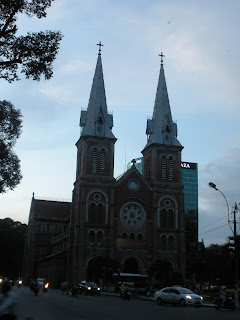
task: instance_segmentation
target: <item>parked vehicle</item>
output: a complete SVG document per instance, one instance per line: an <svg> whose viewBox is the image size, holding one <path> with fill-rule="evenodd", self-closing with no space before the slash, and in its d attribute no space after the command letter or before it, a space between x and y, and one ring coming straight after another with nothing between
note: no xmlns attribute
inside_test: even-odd
<svg viewBox="0 0 240 320"><path fill-rule="evenodd" d="M157 291L154 296L154 300L160 305L164 303L171 303L175 305L177 304L181 306L191 305L200 306L202 305L203 301L203 297L200 296L188 289L183 287L166 287L161 290Z"/></svg>
<svg viewBox="0 0 240 320"><path fill-rule="evenodd" d="M223 301L223 299L219 297L217 297L214 299L214 303L215 307L217 310L222 309L229 309L233 311L234 311L236 307L235 304L234 299L233 301L232 297L227 297L225 301Z"/></svg>

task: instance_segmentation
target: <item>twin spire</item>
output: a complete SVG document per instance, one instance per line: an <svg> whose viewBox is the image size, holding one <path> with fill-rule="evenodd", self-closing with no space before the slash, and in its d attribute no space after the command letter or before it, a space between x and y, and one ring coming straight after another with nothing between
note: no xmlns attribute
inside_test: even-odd
<svg viewBox="0 0 240 320"><path fill-rule="evenodd" d="M81 136L93 136L116 139L112 132L113 122L113 118L112 114L109 114L107 110L107 104L106 99L101 56L101 47L103 46L100 41L99 45L99 50L98 57L90 95L87 111L81 111L80 125L82 128ZM177 146L181 146L180 142L177 139L177 124L173 122L172 118L167 89L163 66L163 58L164 56L161 52L161 63L160 72L157 89L152 119L147 119L147 124L146 133L148 137L148 141L145 148L152 144L164 144Z"/></svg>

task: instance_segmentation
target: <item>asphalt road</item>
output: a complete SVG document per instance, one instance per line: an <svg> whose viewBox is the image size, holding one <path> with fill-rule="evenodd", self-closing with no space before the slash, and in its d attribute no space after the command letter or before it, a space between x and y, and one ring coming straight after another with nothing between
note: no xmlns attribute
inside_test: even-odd
<svg viewBox="0 0 240 320"><path fill-rule="evenodd" d="M118 297L108 296L103 295L99 296L88 296L82 295L77 298L61 294L60 291L50 289L48 293L44 293L40 292L38 296L35 296L28 287L23 287L19 289L16 287L12 288L16 293L18 297L18 320L23 320L27 319L36 320L77 320L82 319L93 320L127 320L131 319L142 320L150 319L183 320L211 320L215 319L222 320L231 320L240 319L240 310L231 311L229 310L222 310L218 311L213 308L205 307L198 308L190 307L158 306L155 302L135 299L129 301L123 300Z"/></svg>

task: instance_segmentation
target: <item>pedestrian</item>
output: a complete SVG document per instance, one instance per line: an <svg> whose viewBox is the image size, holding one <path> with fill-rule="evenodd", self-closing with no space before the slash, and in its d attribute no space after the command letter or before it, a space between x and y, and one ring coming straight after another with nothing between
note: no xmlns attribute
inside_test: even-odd
<svg viewBox="0 0 240 320"><path fill-rule="evenodd" d="M0 304L0 319L3 320L7 319L11 320L15 320L16 318L16 301L17 303L16 294L13 292L9 290L11 290L11 286L10 282L6 279L5 278L1 285Z"/></svg>

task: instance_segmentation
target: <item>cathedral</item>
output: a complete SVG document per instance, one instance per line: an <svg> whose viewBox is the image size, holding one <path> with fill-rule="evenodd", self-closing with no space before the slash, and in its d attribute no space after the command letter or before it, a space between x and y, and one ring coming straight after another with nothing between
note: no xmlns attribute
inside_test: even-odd
<svg viewBox="0 0 240 320"><path fill-rule="evenodd" d="M74 281L89 280L97 281L101 278L100 267L104 260L114 262L118 272L141 274L146 274L148 269L157 261L162 262L162 278L169 280L177 273L182 275L184 280L186 265L184 200L183 187L181 177L181 152L183 148L177 138L177 124L173 122L170 107L163 64L162 55L155 101L152 118L147 120L146 130L147 142L142 148L143 162L143 174L139 173L133 159L131 168L118 178L114 178L114 150L117 139L113 132L113 115L108 112L102 65L101 43L91 89L87 110L82 110L80 119L81 133L79 139L76 143L77 157L76 178L72 195L72 202L63 202L38 199L33 195L30 211L27 237L25 249L24 278L29 279L36 276L45 278L57 285L64 280Z"/></svg>

